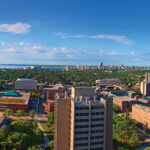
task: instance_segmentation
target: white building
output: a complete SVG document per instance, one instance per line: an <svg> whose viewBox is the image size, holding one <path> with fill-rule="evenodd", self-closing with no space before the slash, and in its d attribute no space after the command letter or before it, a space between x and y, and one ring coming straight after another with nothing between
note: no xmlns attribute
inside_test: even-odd
<svg viewBox="0 0 150 150"><path fill-rule="evenodd" d="M15 89L18 90L25 90L29 91L29 90L33 91L37 90L37 80L29 79L17 79L15 85Z"/></svg>
<svg viewBox="0 0 150 150"><path fill-rule="evenodd" d="M150 94L150 82L148 82L144 81L140 83L140 90L142 95L145 96L149 96Z"/></svg>

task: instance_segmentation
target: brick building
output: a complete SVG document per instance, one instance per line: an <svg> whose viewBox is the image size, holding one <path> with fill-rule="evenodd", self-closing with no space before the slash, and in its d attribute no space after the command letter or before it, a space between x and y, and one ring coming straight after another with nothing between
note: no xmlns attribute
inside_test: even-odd
<svg viewBox="0 0 150 150"><path fill-rule="evenodd" d="M15 111L19 110L28 111L29 100L30 98L30 93L26 93L20 92L22 93L12 91L8 91L4 93L0 93L0 111L5 111L7 109L13 109L11 110Z"/></svg>
<svg viewBox="0 0 150 150"><path fill-rule="evenodd" d="M54 112L54 98L56 93L60 93L64 92L64 87L60 84L56 84L52 87L54 88L43 88L44 96L45 99L47 99L46 103L43 103L43 105L45 113L49 114L50 112Z"/></svg>
<svg viewBox="0 0 150 150"><path fill-rule="evenodd" d="M129 97L130 96L114 96L113 99L113 103L117 105L118 107L119 105L119 107L122 112L126 112L127 110L132 111L132 105L137 103L138 101L134 99Z"/></svg>
<svg viewBox="0 0 150 150"><path fill-rule="evenodd" d="M139 122L143 124L145 127L145 128L149 128L150 130L150 107L140 105L136 104L137 105L133 105L132 108L132 119L134 119Z"/></svg>

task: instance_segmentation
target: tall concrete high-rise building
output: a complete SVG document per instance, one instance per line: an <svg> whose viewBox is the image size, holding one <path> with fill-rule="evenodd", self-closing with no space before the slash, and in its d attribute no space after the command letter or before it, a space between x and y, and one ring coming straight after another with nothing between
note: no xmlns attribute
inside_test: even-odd
<svg viewBox="0 0 150 150"><path fill-rule="evenodd" d="M103 69L103 62L102 62L98 65L98 69Z"/></svg>
<svg viewBox="0 0 150 150"><path fill-rule="evenodd" d="M57 94L55 100L55 108L54 112L55 120L55 124L54 145L54 150L112 150L112 98L110 97L104 99L98 100L97 99L94 95L94 89L89 87L73 87L72 89L71 96L69 97L64 95L62 96L61 94Z"/></svg>
<svg viewBox="0 0 150 150"><path fill-rule="evenodd" d="M145 73L145 80L146 82L150 82L150 73L146 72L148 73Z"/></svg>

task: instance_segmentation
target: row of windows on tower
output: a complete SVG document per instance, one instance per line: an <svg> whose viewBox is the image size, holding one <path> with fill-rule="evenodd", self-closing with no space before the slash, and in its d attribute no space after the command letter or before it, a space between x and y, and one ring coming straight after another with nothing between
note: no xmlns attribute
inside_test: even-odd
<svg viewBox="0 0 150 150"><path fill-rule="evenodd" d="M89 122L89 119L76 119L75 122ZM104 118L92 118L91 121L104 121Z"/></svg>
<svg viewBox="0 0 150 150"><path fill-rule="evenodd" d="M104 130L91 130L90 132L91 134L96 133L104 133ZM89 131L76 131L75 134L79 135L80 134L89 134Z"/></svg>
<svg viewBox="0 0 150 150"><path fill-rule="evenodd" d="M89 116L89 113L75 113L75 116ZM92 112L91 115L104 115L104 112Z"/></svg>
<svg viewBox="0 0 150 150"><path fill-rule="evenodd" d="M93 136L89 139L93 140L96 139L94 140L99 139L103 139L104 136ZM75 141L88 140L88 137L77 137L79 138L75 138Z"/></svg>
<svg viewBox="0 0 150 150"><path fill-rule="evenodd" d="M89 128L89 125L76 125L75 127L76 129L79 128ZM104 127L104 124L94 124L92 125L90 126L92 127Z"/></svg>
<svg viewBox="0 0 150 150"><path fill-rule="evenodd" d="M75 147L88 146L89 146L88 143L81 143L79 144L75 144ZM92 142L90 143L91 147L93 145L100 145L104 143L102 142Z"/></svg>
<svg viewBox="0 0 150 150"><path fill-rule="evenodd" d="M76 107L75 110L89 110L90 108L90 107ZM104 106L91 106L91 110L92 108L93 110L96 109L104 109Z"/></svg>

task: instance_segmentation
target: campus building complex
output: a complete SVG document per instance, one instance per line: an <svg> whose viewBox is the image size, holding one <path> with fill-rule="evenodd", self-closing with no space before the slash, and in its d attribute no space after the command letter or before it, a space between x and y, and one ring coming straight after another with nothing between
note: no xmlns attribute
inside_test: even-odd
<svg viewBox="0 0 150 150"><path fill-rule="evenodd" d="M0 93L0 111L5 111L7 109L13 109L11 110L15 111L19 110L28 111L29 101L30 97L30 93L26 93L20 92L22 93L12 91L8 91L4 93Z"/></svg>
<svg viewBox="0 0 150 150"><path fill-rule="evenodd" d="M113 97L113 103L119 106L120 110L120 111L124 112L128 111L126 110L132 111L132 105L137 103L137 100L134 99L129 97L130 96L115 96L117 97Z"/></svg>
<svg viewBox="0 0 150 150"><path fill-rule="evenodd" d="M96 85L121 85L121 83L120 79L116 79L113 78L109 79L102 79L96 80Z"/></svg>
<svg viewBox="0 0 150 150"><path fill-rule="evenodd" d="M110 97L100 99L102 100L97 100L95 96L94 95L94 89L89 87L73 87L71 93L71 97L68 96L64 94L56 94L55 103L55 109L54 113L55 115L55 123L54 146L54 150L108 150L112 150L112 98Z"/></svg>
<svg viewBox="0 0 150 150"><path fill-rule="evenodd" d="M136 104L137 105L133 105L132 108L132 119L134 119L139 122L143 124L146 129L149 128L150 130L150 107L140 105Z"/></svg>
<svg viewBox="0 0 150 150"><path fill-rule="evenodd" d="M111 91L110 94L113 98L113 103L117 105L118 107L119 105L120 111L124 112L128 111L126 110L132 111L132 106L133 104L137 104L138 102L135 96L136 96L135 92L129 91Z"/></svg>
<svg viewBox="0 0 150 150"><path fill-rule="evenodd" d="M43 103L43 105L45 113L49 114L50 112L54 112L54 97L56 93L60 93L64 92L64 87L60 84L55 84L53 87L49 88L43 88L43 90L44 98L47 99L46 103Z"/></svg>
<svg viewBox="0 0 150 150"><path fill-rule="evenodd" d="M37 90L37 80L29 79L17 79L15 85L15 89L18 90L22 90L29 91L29 90L33 91Z"/></svg>

